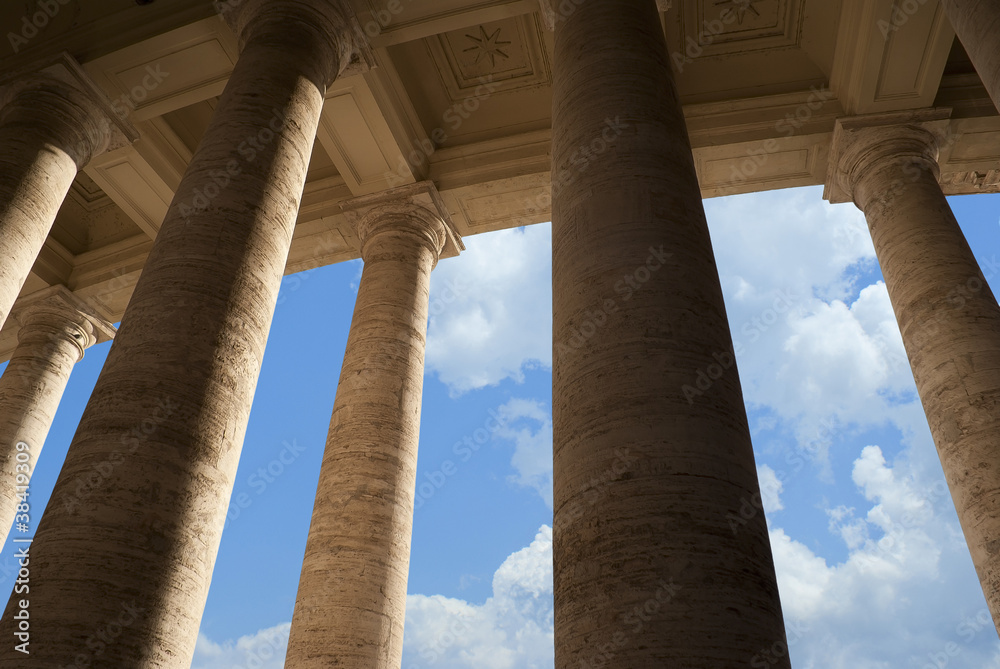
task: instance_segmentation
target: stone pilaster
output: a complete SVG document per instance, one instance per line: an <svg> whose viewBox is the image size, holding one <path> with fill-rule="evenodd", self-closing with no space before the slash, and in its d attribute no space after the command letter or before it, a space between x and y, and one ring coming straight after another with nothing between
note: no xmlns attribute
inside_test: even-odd
<svg viewBox="0 0 1000 669"><path fill-rule="evenodd" d="M114 327L64 287L57 286L27 297L16 304L14 314L20 324L17 346L0 380L0 545L4 542L13 521L18 500L18 474L33 472L72 370L89 346L110 340L114 335ZM36 508L30 516L34 519L41 514L41 508Z"/></svg>
<svg viewBox="0 0 1000 669"><path fill-rule="evenodd" d="M1000 309L938 183L937 147L946 126L947 110L905 114L875 115L837 121L831 166L835 180L827 194L844 193L864 212L921 399L958 515L994 621L1000 620L1000 513L996 501L1000 493L1000 461L997 457L997 435L1000 431Z"/></svg>
<svg viewBox="0 0 1000 669"><path fill-rule="evenodd" d="M760 498L755 464L729 327L688 136L654 0L604 0L581 3L555 23L553 142L553 338L555 667L564 669L598 665L641 669L757 666L789 667L782 616L764 513L742 518L739 511ZM699 378L713 379L707 389Z"/></svg>
<svg viewBox="0 0 1000 669"><path fill-rule="evenodd" d="M348 215L355 218L364 266L328 435L290 635L286 666L302 669L324 669L333 665L350 669L400 669L402 644L413 511L430 279L430 273L440 257L456 255L463 246L449 223L447 211L432 184L423 183L352 201Z"/></svg>
<svg viewBox="0 0 1000 669"><path fill-rule="evenodd" d="M55 59L39 63L26 71L15 73L0 81L0 259L0 327L4 323L41 249L67 193L78 172L95 155L137 139L137 132L113 110L112 104L71 58L64 54Z"/></svg>
<svg viewBox="0 0 1000 669"><path fill-rule="evenodd" d="M357 45L350 6L338 0L242 0L226 15L238 29L242 51L209 125L177 189L122 320L122 324L80 424L31 549L32 666L56 668L64 665L188 669L192 658L257 381L327 87L349 63ZM0 637L13 639L15 596L0 623ZM111 624L122 630L112 644L94 644L93 636ZM17 654L9 643L0 645L0 664L13 666Z"/></svg>
<svg viewBox="0 0 1000 669"><path fill-rule="evenodd" d="M967 52L995 106L1000 110L1000 51L997 47L1000 42L1000 5L994 0L941 0L942 5L955 30L958 37Z"/></svg>

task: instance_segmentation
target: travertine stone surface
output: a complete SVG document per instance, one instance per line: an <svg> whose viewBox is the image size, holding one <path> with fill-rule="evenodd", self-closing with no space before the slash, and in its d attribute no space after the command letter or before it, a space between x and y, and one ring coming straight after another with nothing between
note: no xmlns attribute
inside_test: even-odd
<svg viewBox="0 0 1000 669"><path fill-rule="evenodd" d="M409 202L383 204L370 208L357 227L364 266L334 406L302 570L285 666L301 669L336 667L355 669L400 669L413 512L430 275L451 234L439 213Z"/></svg>
<svg viewBox="0 0 1000 669"><path fill-rule="evenodd" d="M1000 110L1000 30L1000 4L995 0L941 0L942 5L955 30L958 37L967 52L995 106Z"/></svg>
<svg viewBox="0 0 1000 669"><path fill-rule="evenodd" d="M113 122L91 94L45 73L23 76L5 88L0 110L0 327L4 323L42 247L66 195L79 170L95 155L102 153L109 144Z"/></svg>
<svg viewBox="0 0 1000 669"><path fill-rule="evenodd" d="M839 175L860 209L864 211L920 396L969 548L995 623L1000 619L1000 468L997 439L1000 432L1000 309L939 185L935 135L919 126L894 126L856 129L839 162Z"/></svg>
<svg viewBox="0 0 1000 669"><path fill-rule="evenodd" d="M18 501L17 474L32 474L73 367L90 345L109 340L114 335L114 327L76 298L61 285L43 291L14 313L20 324L17 347L0 380L0 543L4 542L13 522ZM29 491L29 533L14 533L20 537L30 536L42 509L34 505ZM27 444L18 449L18 443Z"/></svg>
<svg viewBox="0 0 1000 669"><path fill-rule="evenodd" d="M32 546L31 627L31 662L8 643L0 644L1 666L55 669L71 663L81 666L189 669L236 471L268 332L287 255L326 88L340 70L345 39L352 39L339 3L328 0L275 0L245 5L262 14L244 21L244 48L201 143L187 169L152 248L107 361L83 417ZM0 623L0 637L13 639L15 600ZM113 625L121 632L112 643L95 642L95 635Z"/></svg>
<svg viewBox="0 0 1000 669"><path fill-rule="evenodd" d="M636 669L789 666L781 610L745 411L724 304L686 130L654 1L610 0L580 4L555 24L553 147L554 523L555 647L557 669L603 666Z"/></svg>

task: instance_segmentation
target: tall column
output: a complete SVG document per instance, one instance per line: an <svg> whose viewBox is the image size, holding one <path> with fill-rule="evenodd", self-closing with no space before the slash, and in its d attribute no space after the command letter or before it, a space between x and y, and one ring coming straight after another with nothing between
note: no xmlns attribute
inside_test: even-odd
<svg viewBox="0 0 1000 669"><path fill-rule="evenodd" d="M921 399L965 537L995 623L1000 620L1000 463L997 440L1000 429L1000 309L939 185L937 151L940 122L923 123L909 115L888 115L839 121L833 142L837 185L864 212Z"/></svg>
<svg viewBox="0 0 1000 669"><path fill-rule="evenodd" d="M78 172L93 156L137 138L136 131L116 114L110 102L71 58L62 54L54 62L40 63L28 72L16 76L3 85L0 113L0 260L0 327L4 323L41 249L58 212Z"/></svg>
<svg viewBox="0 0 1000 669"><path fill-rule="evenodd" d="M68 665L188 669L191 662L264 351L326 90L358 47L347 4L331 0L242 0L231 8L242 51L207 129L179 185L122 320L120 328L77 431L31 549L31 666L49 669ZM0 623L0 638L13 640L19 597L13 596ZM22 655L7 643L0 644L0 665L7 666ZM112 643L99 640L108 628L117 631Z"/></svg>
<svg viewBox="0 0 1000 669"><path fill-rule="evenodd" d="M20 301L15 309L15 316L20 323L17 346L0 380L0 546L4 543L13 522L18 501L18 473L31 476L74 366L83 356L86 348L113 338L115 328L62 286L54 286Z"/></svg>
<svg viewBox="0 0 1000 669"><path fill-rule="evenodd" d="M656 667L789 666L781 610L764 514L739 514L760 498L755 464L724 302L684 121L654 0L608 0L579 4L555 24L552 200L555 646L557 669L578 669L583 666Z"/></svg>
<svg viewBox="0 0 1000 669"><path fill-rule="evenodd" d="M969 56L995 106L1000 109L1000 31L1000 4L993 0L941 0L942 5L955 30L958 37Z"/></svg>
<svg viewBox="0 0 1000 669"><path fill-rule="evenodd" d="M323 669L334 666L350 669L399 669L401 662L406 593L412 527L430 276L439 258L456 255L462 246L446 221L447 211L431 184L418 184L354 201L355 212L365 212L357 225L364 265L324 455L289 640L285 666L296 669Z"/></svg>

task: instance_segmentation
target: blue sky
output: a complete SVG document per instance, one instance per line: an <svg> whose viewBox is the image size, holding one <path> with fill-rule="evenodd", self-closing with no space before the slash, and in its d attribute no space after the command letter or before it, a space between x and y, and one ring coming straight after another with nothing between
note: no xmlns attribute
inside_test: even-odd
<svg viewBox="0 0 1000 669"><path fill-rule="evenodd" d="M794 668L1000 667L1000 650L941 472L862 216L852 205L828 206L818 187L715 199L706 204L740 367L791 646ZM551 501L551 250L548 224L470 237L464 255L440 262L433 278L403 669L552 668ZM325 440L361 268L357 261L295 274L283 283L192 669L280 668ZM32 480L34 508L46 500L109 346L91 348L72 378ZM968 195L950 201L993 288L1000 289L1000 198ZM0 557L0 587L7 593L13 584L13 547L8 543ZM504 426L491 432L493 414L504 417Z"/></svg>

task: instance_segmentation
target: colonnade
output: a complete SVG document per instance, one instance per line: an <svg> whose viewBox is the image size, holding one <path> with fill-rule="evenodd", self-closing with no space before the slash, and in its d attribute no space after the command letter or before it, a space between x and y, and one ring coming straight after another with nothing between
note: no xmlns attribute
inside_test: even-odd
<svg viewBox="0 0 1000 669"><path fill-rule="evenodd" d="M581 3L555 23L552 199L555 650L557 669L578 669L600 649L619 667L747 666L766 653L768 666L789 667L784 627L766 524L761 513L734 529L729 519L760 493L732 341L689 142L654 0ZM225 13L240 40L240 57L161 226L32 543L31 661L7 643L0 645L3 666L89 666L88 638L129 606L135 618L101 654L102 666L188 669L191 660L326 90L363 47L348 5L340 0L243 0ZM359 235L364 268L336 397L294 612L286 667L400 668L430 277L436 262L464 248L432 183L426 182L356 199L344 207ZM975 562L997 620L997 468L988 443L996 428L1000 350L1000 311L936 182L936 136L924 121L883 116L840 123L836 180L866 214L917 383ZM89 90L29 76L0 112L0 255L14 259L0 267L0 320L6 318L76 172L120 130ZM41 446L70 370L87 345L114 335L110 324L60 288L23 307L17 351L0 382L0 523L8 529L15 500L7 486L20 442ZM614 120L620 137L582 169L574 157ZM604 310L608 320L581 348L568 344L593 311ZM615 297L614 284L643 267L650 279L626 301ZM694 399L683 392L701 370L723 368L710 389ZM195 194L221 170L231 177L217 195L196 208ZM637 629L627 623L628 611L656 599L659 613ZM0 622L0 638L14 639L18 598L12 597ZM970 300L955 306L950 289L978 284ZM237 149L250 136L262 147L249 162Z"/></svg>
<svg viewBox="0 0 1000 669"><path fill-rule="evenodd" d="M995 624L1000 620L1000 506L1000 462L997 458L997 435L1000 428L1000 308L938 183L938 152L947 124L925 120L914 114L885 114L839 121L833 144L839 153L836 179L865 215L920 397L967 542Z"/></svg>

